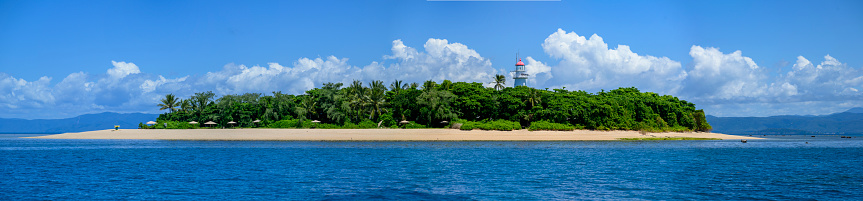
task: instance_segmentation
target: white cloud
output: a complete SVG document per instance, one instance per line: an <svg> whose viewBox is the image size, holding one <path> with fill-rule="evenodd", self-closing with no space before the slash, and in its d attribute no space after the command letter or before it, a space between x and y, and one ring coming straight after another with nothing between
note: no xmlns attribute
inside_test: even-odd
<svg viewBox="0 0 863 201"><path fill-rule="evenodd" d="M545 86L545 82L554 77L551 75L551 67L541 62L536 60L531 57L526 57L525 68L526 73L529 75L528 82L529 86Z"/></svg>
<svg viewBox="0 0 863 201"><path fill-rule="evenodd" d="M111 61L114 67L114 68L109 69L108 68L107 73L110 77L111 78L116 79L120 79L125 77L128 75L142 73L139 69L135 64L131 63L121 62Z"/></svg>
<svg viewBox="0 0 863 201"><path fill-rule="evenodd" d="M693 60L693 68L688 73L688 77L686 81L686 92L700 99L730 99L753 98L765 95L767 92L767 86L764 82L765 76L758 66L751 58L743 56L740 50L727 54L720 52L718 48L709 47L705 48L693 44L689 53Z"/></svg>
<svg viewBox="0 0 863 201"><path fill-rule="evenodd" d="M752 58L744 56L740 50L724 54L718 48L693 45L689 51L692 61L685 70L680 63L669 58L638 54L625 44L611 49L596 33L588 38L559 29L547 37L541 45L548 55L561 61L556 65L529 57L524 58L530 86L555 88L563 86L570 90L598 91L633 86L645 91L674 95L696 103L710 114L724 116L794 114L823 114L862 105L861 98L863 86L863 70L853 68L828 55L818 65L801 56L788 71L778 76L770 76ZM226 64L219 70L198 76L169 77L143 72L132 62L116 61L103 73L78 72L70 74L55 84L51 85L52 77L42 77L33 82L0 73L0 117L35 118L59 118L104 111L158 113L156 105L165 94L172 93L183 98L202 91L213 91L219 95L253 92L269 94L272 90L296 95L327 82L349 83L354 80L366 82L373 80L414 82L451 80L489 84L495 74L510 75L505 71L495 69L490 61L468 46L443 39L429 38L421 50L407 45L400 40L392 41L391 53L381 59L360 67L349 64L348 59L331 56L315 58L300 58L288 65L270 63L265 66L248 66L240 64ZM499 66L512 66L514 63L506 63Z"/></svg>
<svg viewBox="0 0 863 201"><path fill-rule="evenodd" d="M404 80L408 82L421 82L427 80L441 81L447 79L455 81L474 82L488 83L497 72L492 66L491 62L487 59L482 57L474 50L469 48L465 45L458 43L450 43L445 39L435 39L431 38L424 44L425 52L421 52L411 47L405 46L401 40L393 40L392 55L384 56L385 59L397 61L384 69L382 64L374 63L366 67L365 71L370 71L389 76L374 76L375 78L382 77L381 80L390 80L397 79Z"/></svg>
<svg viewBox="0 0 863 201"><path fill-rule="evenodd" d="M699 46L692 46L690 54L693 58L693 68L685 82L685 89L684 98L694 101L702 107L707 108L708 113L723 116L763 116L793 114L825 114L843 111L850 107L862 107L860 88L863 83L863 72L858 69L851 68L828 55L824 57L824 61L817 65L799 55L796 62L787 73L771 78L751 58L743 56L740 50L727 54L720 52L718 48L703 48Z"/></svg>
<svg viewBox="0 0 863 201"><path fill-rule="evenodd" d="M43 107L54 103L55 99L49 86L51 78L47 77L42 77L35 81L30 82L23 79L18 79L4 73L0 73L0 103L3 107L11 109L22 107Z"/></svg>
<svg viewBox="0 0 863 201"><path fill-rule="evenodd" d="M88 81L88 75L83 72L79 72L70 74L59 83L54 86L54 93L58 100L58 103L81 104L93 101L93 97L91 93L97 85L94 82Z"/></svg>
<svg viewBox="0 0 863 201"><path fill-rule="evenodd" d="M834 106L827 106L838 101L845 106L863 106L860 89L863 89L863 70L851 68L828 55L822 63L816 65L801 56L788 73L778 76L771 76L751 58L744 56L741 50L725 53L714 47L691 46L689 54L693 59L686 70L682 68L680 62L668 58L637 54L625 45L619 45L611 50L599 35L594 34L588 38L559 29L546 38L542 46L545 52L553 58L560 59L559 65L548 67L553 76L535 78L537 87L546 86L554 87L565 86L572 90L598 91L631 86L647 91L673 95L695 102L701 107L711 109L707 112L720 115L729 114L752 115L758 116L784 114L825 114L818 109L838 111ZM540 65L528 66L528 70L544 72L547 65L537 61ZM794 106L809 106L808 110L793 110Z"/></svg>
<svg viewBox="0 0 863 201"><path fill-rule="evenodd" d="M277 63L271 63L266 67L256 66L248 67L244 65L227 64L221 71L213 72L209 72L201 78L195 84L198 88L211 89L219 95L255 92L268 93L274 91L280 91L293 94L299 94L325 82L346 82L350 76L357 72L357 68L349 65L346 58L340 59L334 56L330 56L325 59L319 58L313 59L305 58L301 58L294 62L293 67L289 67L283 66Z"/></svg>
<svg viewBox="0 0 863 201"><path fill-rule="evenodd" d="M157 87L159 87L167 84L176 83L181 83L185 81L189 76L173 79L167 79L159 74L159 79L153 80L145 80L140 86L141 89L143 93L147 93L155 91Z"/></svg>
<svg viewBox="0 0 863 201"><path fill-rule="evenodd" d="M271 62L266 66L249 66L233 64L226 64L221 70L194 77L188 76L173 78L142 72L135 63L122 61L111 61L112 67L107 69L104 74L89 74L85 72L72 73L52 86L50 77L43 77L36 81L28 81L0 73L0 117L37 118L59 118L104 111L125 112L158 112L155 106L165 94L172 93L184 99L196 92L213 91L218 95L253 92L269 94L274 91L280 91L291 94L301 94L326 82L348 83L356 79L366 82L373 80L383 80L387 82L397 79L407 82L422 82L429 79L439 81L446 79L455 81L480 82L489 82L496 71L492 66L490 61L465 45L431 38L424 45L424 51L419 51L412 47L407 46L400 40L393 41L392 54L384 56L384 61L371 63L362 67L353 66L348 63L348 59L331 56L323 58L299 58L289 66ZM529 59L529 63L547 71L548 67L540 62Z"/></svg>
<svg viewBox="0 0 863 201"><path fill-rule="evenodd" d="M639 55L631 50L628 45L619 45L614 49L610 49L600 36L594 34L588 39L573 32L567 33L563 29L559 29L554 33L548 36L542 45L544 51L552 57L561 60L558 66L551 67L551 72L555 75L547 83L553 86L566 86L576 90L598 91L600 89L615 89L619 87L627 87L634 86L643 90L653 91L663 93L673 93L679 89L679 82L686 77L686 73L681 67L681 63L665 57L656 57L648 55Z"/></svg>
<svg viewBox="0 0 863 201"><path fill-rule="evenodd" d="M839 99L855 98L860 95L859 90L863 83L863 71L849 67L845 64L827 54L819 65L813 65L810 61L802 56L797 56L797 62L793 65L791 70L776 82L796 87L800 94L806 96L800 96L799 99L806 100L816 100Z"/></svg>

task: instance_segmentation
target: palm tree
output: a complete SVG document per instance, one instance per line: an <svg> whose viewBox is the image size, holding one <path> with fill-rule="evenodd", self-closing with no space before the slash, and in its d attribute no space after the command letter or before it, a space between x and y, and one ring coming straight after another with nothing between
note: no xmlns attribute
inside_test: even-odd
<svg viewBox="0 0 863 201"><path fill-rule="evenodd" d="M365 101L371 109L370 119L372 119L376 114L378 118L384 109L383 107L386 105L386 88L383 83L383 81L374 81L369 84L369 89L364 97L367 100Z"/></svg>
<svg viewBox="0 0 863 201"><path fill-rule="evenodd" d="M167 94L166 97L161 100L162 103L161 103L157 105L161 107L160 110L164 110L167 109L172 113L177 109L175 109L178 105L178 103L179 99L178 99L172 94Z"/></svg>
<svg viewBox="0 0 863 201"><path fill-rule="evenodd" d="M437 84L437 83L431 80L428 80L423 83L423 91L430 91L436 88Z"/></svg>
<svg viewBox="0 0 863 201"><path fill-rule="evenodd" d="M505 88L505 84L506 80L505 76L500 74L496 74L498 75L495 75L493 84L495 84L494 87L494 89L499 90L501 90Z"/></svg>
<svg viewBox="0 0 863 201"><path fill-rule="evenodd" d="M206 92L195 93L191 98L190 96L192 108L199 114L203 112L204 109L208 106L213 103L213 99L216 95L211 91Z"/></svg>
<svg viewBox="0 0 863 201"><path fill-rule="evenodd" d="M531 104L531 108L535 107L536 105L541 103L542 102L541 97L541 91L536 89L530 88L529 96L525 102L527 102Z"/></svg>
<svg viewBox="0 0 863 201"><path fill-rule="evenodd" d="M419 96L417 98L417 103L422 106L420 110L421 115L425 118L427 125L430 125L438 120L449 120L456 119L457 115L453 109L451 105L456 97L455 95L448 91L438 90L433 90L424 92Z"/></svg>
<svg viewBox="0 0 863 201"><path fill-rule="evenodd" d="M191 110L191 101L189 99L185 99L181 101L180 102L180 111L182 111L186 112L190 110Z"/></svg>
<svg viewBox="0 0 863 201"><path fill-rule="evenodd" d="M343 105L343 109L346 109L346 111L349 111L349 118L353 118L350 120L359 120L362 118L364 111L367 106L366 98L364 98L366 94L368 89L362 86L362 81L355 80L351 85L346 88L347 92L346 94L348 97L347 105Z"/></svg>
<svg viewBox="0 0 863 201"><path fill-rule="evenodd" d="M395 81L391 83L390 88L390 90L397 93L402 90L406 89L408 86L408 84L404 83L403 82L399 80L395 80Z"/></svg>
<svg viewBox="0 0 863 201"><path fill-rule="evenodd" d="M438 87L439 90L446 90L448 91L452 89L453 83L449 80L444 80Z"/></svg>
<svg viewBox="0 0 863 201"><path fill-rule="evenodd" d="M316 114L316 107L317 103L316 98L312 96L313 95L307 93L307 94L301 96L299 102L299 106L296 107L296 113L302 118L300 119L305 119L306 117L310 117Z"/></svg>

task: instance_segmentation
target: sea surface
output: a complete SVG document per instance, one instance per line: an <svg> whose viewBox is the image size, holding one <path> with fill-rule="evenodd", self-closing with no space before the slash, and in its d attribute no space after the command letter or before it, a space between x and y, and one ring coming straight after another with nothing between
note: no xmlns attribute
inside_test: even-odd
<svg viewBox="0 0 863 201"><path fill-rule="evenodd" d="M25 139L18 135L0 135L0 200L582 200L863 200L863 138L840 138L836 136L779 137L742 143L737 140L705 141L648 141L542 142L336 142L96 140Z"/></svg>

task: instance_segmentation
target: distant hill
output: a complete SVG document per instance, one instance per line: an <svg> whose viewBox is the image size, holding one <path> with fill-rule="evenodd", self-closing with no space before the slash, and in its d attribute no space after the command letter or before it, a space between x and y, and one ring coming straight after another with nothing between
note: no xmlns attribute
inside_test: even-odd
<svg viewBox="0 0 863 201"><path fill-rule="evenodd" d="M863 113L863 108L859 107L854 107L856 108L852 108L844 112L847 113Z"/></svg>
<svg viewBox="0 0 863 201"><path fill-rule="evenodd" d="M158 116L158 114L131 113L125 114L106 112L107 113L89 114L83 115L76 117L64 119L37 119L33 120L17 119L6 119L0 118L0 133L56 133L77 132L109 129L113 129L114 125L120 125L120 128L137 128L140 122L154 121Z"/></svg>
<svg viewBox="0 0 863 201"><path fill-rule="evenodd" d="M817 116L798 116L794 115L763 117L723 117L707 116L706 120L710 123L713 128L713 132L731 134L834 134L863 134L863 108L853 108L844 112L827 115Z"/></svg>

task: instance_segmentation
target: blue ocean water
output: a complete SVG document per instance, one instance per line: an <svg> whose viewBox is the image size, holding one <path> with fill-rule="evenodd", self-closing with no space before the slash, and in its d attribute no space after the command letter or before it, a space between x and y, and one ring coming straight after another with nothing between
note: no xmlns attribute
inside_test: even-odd
<svg viewBox="0 0 863 201"><path fill-rule="evenodd" d="M637 142L615 141L580 142L303 142L92 140L21 139L19 135L0 135L0 200L274 200L571 200L576 199L621 200L858 200L863 197L863 138L846 139L837 137L793 138L754 140L744 143L734 140L712 141L657 141Z"/></svg>

